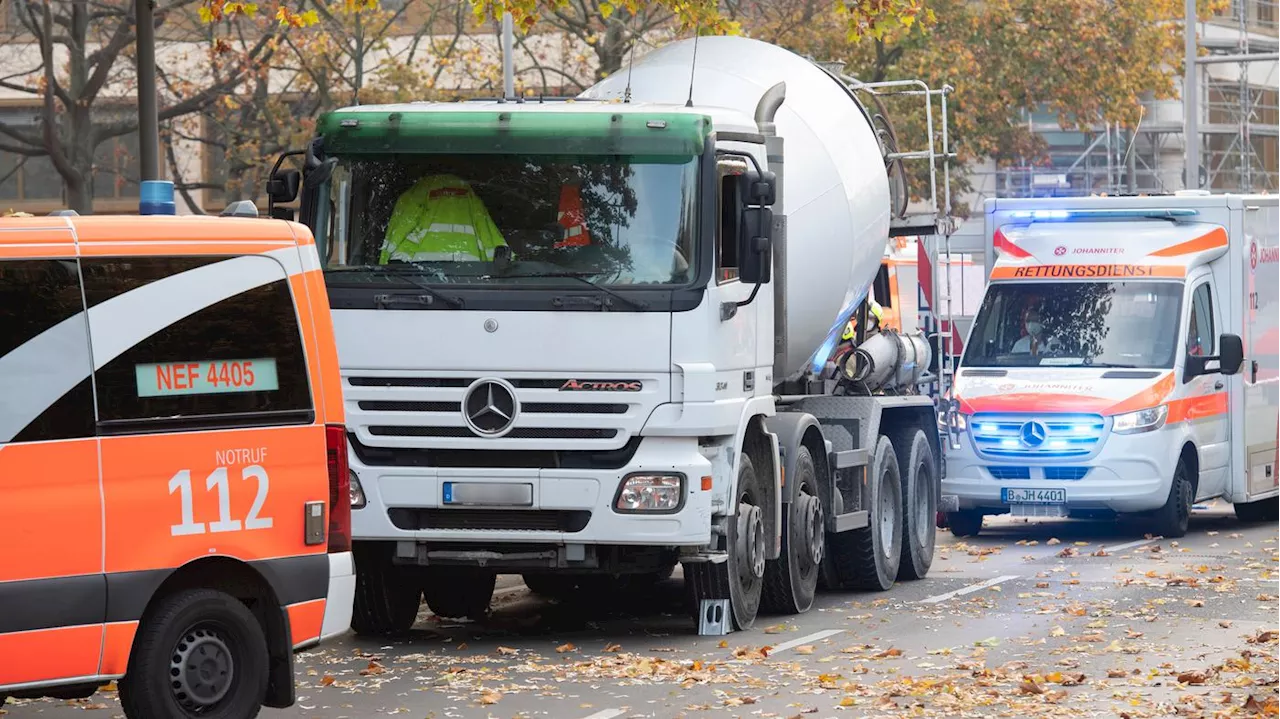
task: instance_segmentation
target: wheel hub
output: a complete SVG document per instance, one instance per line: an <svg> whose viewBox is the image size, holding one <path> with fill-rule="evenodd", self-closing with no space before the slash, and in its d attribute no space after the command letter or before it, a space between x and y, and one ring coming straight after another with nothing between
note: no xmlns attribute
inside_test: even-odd
<svg viewBox="0 0 1280 719"><path fill-rule="evenodd" d="M170 663L170 686L174 696L183 707L189 709L202 709L215 705L227 695L231 687L235 670L233 655L224 640L212 629L198 628L189 631L178 641L172 653Z"/></svg>
<svg viewBox="0 0 1280 719"><path fill-rule="evenodd" d="M802 524L803 537L808 551L809 560L815 565L820 563L823 555L825 542L825 522L820 499L810 494L802 494L799 501Z"/></svg>
<svg viewBox="0 0 1280 719"><path fill-rule="evenodd" d="M893 551L895 514L897 510L891 493L881 490L879 497L880 510L879 515L879 526L881 542L881 550L885 557L890 557Z"/></svg>
<svg viewBox="0 0 1280 719"><path fill-rule="evenodd" d="M748 576L758 579L764 577L765 563L765 537L761 510L755 505L743 504L739 506L738 523L738 554L746 560L744 563Z"/></svg>

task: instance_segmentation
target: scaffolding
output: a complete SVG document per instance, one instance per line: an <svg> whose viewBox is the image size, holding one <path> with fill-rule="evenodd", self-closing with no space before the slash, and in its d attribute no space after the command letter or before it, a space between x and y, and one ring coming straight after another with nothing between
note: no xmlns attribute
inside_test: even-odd
<svg viewBox="0 0 1280 719"><path fill-rule="evenodd" d="M1221 14L1199 25L1199 46L1209 53L1198 62L1197 139L1200 149L1199 186L1218 192L1280 192L1280 111L1277 87L1277 0L1235 0ZM1184 158L1186 125L1182 100L1146 101L1141 121L1132 129L1102 123L1083 131L1063 130L1051 113L1024 109L1022 117L1028 129L1046 141L1046 155L1036 164L981 169L969 174L974 190L968 205L977 208L986 197L1039 197L1172 192L1187 187Z"/></svg>

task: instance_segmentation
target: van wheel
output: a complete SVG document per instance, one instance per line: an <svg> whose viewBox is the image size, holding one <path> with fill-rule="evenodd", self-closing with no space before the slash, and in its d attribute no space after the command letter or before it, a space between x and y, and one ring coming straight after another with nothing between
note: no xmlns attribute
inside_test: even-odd
<svg viewBox="0 0 1280 719"><path fill-rule="evenodd" d="M898 452L904 507L902 554L898 575L899 580L923 579L927 574L933 560L937 530L935 526L937 509L935 462L932 448L923 430L916 429L894 436L894 445Z"/></svg>
<svg viewBox="0 0 1280 719"><path fill-rule="evenodd" d="M1239 521L1248 523L1263 522L1274 522L1280 519L1280 497L1271 497L1271 498L1245 503L1234 504L1233 509Z"/></svg>
<svg viewBox="0 0 1280 719"><path fill-rule="evenodd" d="M426 571L422 585L426 603L433 613L440 617L453 618L483 619L488 612L496 582L496 572L472 567L431 567Z"/></svg>
<svg viewBox="0 0 1280 719"><path fill-rule="evenodd" d="M163 717L214 719L251 719L257 716L266 697L269 661L266 639L260 624L241 601L221 591L202 589L179 592L162 600L149 618L145 619L133 645L126 676L119 682L119 697L126 715L132 719Z"/></svg>
<svg viewBox="0 0 1280 719"><path fill-rule="evenodd" d="M414 573L392 564L390 555L382 545L357 543L353 548L356 573L356 583L351 628L360 636L381 636L407 633L416 621L421 602L422 593L420 581Z"/></svg>
<svg viewBox="0 0 1280 719"><path fill-rule="evenodd" d="M1181 538L1186 535L1189 525L1189 518L1194 498L1192 485L1188 476L1187 463L1180 461L1177 466L1167 501L1155 514L1153 524L1153 533L1169 539Z"/></svg>
<svg viewBox="0 0 1280 719"><path fill-rule="evenodd" d="M963 510L958 512L947 512L946 517L946 522L953 536L961 538L977 536L981 531L984 515L978 510Z"/></svg>

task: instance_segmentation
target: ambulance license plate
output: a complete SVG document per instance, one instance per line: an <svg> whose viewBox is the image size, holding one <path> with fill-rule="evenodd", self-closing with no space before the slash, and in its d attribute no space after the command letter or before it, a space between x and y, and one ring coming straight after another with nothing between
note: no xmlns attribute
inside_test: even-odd
<svg viewBox="0 0 1280 719"><path fill-rule="evenodd" d="M532 484L524 483L456 482L443 482L442 493L443 503L447 505L517 506L531 506L533 502Z"/></svg>
<svg viewBox="0 0 1280 719"><path fill-rule="evenodd" d="M1001 499L1004 504L1066 504L1066 490L1061 488L1053 489L1011 488L1001 488Z"/></svg>

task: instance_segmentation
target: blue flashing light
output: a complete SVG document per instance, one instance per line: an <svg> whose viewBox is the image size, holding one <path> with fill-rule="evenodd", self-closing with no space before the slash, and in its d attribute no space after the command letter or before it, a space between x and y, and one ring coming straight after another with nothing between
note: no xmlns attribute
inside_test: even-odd
<svg viewBox="0 0 1280 719"><path fill-rule="evenodd" d="M174 184L169 181L141 181L140 190L139 215L176 215L176 205L174 201Z"/></svg>
<svg viewBox="0 0 1280 719"><path fill-rule="evenodd" d="M1126 218L1145 219L1170 219L1196 216L1200 213L1196 209L1182 208L1178 209L1124 209L1034 210L1018 210L1009 212L1012 219L1037 221L1061 221L1097 219L1122 219Z"/></svg>

